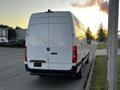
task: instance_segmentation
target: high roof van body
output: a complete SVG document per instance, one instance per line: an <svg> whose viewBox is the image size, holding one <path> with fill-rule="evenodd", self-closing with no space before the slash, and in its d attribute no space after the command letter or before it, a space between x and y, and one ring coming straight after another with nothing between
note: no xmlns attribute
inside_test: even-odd
<svg viewBox="0 0 120 90"><path fill-rule="evenodd" d="M25 66L27 71L31 72L32 75L66 75L75 74L81 76L81 72L84 64L89 62L89 49L85 47L87 46L87 45L85 32L84 27L75 16L71 13L67 11L57 11L53 12L49 11L48 12L38 13L32 14L30 18L28 32L27 30L26 39L26 48L25 53L26 51L25 62Z"/></svg>

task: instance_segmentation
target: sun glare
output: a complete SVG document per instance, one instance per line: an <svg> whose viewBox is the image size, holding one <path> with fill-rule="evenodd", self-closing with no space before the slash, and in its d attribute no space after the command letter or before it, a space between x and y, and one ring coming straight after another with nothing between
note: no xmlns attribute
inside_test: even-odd
<svg viewBox="0 0 120 90"><path fill-rule="evenodd" d="M90 27L90 29L93 33L95 35L97 31L98 30L101 23L102 23L105 28L107 28L108 22L108 15L105 13L99 10L101 9L96 5L91 7L86 8L82 9L84 8L73 8L72 11L75 15L76 16L77 16L80 21L84 24L86 28L89 27Z"/></svg>

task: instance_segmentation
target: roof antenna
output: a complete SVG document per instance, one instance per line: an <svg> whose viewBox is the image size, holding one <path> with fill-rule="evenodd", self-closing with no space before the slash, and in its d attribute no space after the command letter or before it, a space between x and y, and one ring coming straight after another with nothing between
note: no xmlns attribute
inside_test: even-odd
<svg viewBox="0 0 120 90"><path fill-rule="evenodd" d="M49 9L48 10L46 13L53 13L53 11Z"/></svg>

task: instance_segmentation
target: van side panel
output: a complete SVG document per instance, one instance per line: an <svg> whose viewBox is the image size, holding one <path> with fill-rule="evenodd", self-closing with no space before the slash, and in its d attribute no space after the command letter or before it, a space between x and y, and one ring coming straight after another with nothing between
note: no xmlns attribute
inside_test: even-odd
<svg viewBox="0 0 120 90"><path fill-rule="evenodd" d="M73 25L74 28L73 31L74 29L74 35L73 39L75 39L73 41L75 42L73 42L76 46L77 44L77 47L78 59L77 63L81 62L84 58L87 59L85 57L88 55L89 51L87 43L86 34L86 32L85 28L79 20L73 15L72 14L73 22L74 27Z"/></svg>

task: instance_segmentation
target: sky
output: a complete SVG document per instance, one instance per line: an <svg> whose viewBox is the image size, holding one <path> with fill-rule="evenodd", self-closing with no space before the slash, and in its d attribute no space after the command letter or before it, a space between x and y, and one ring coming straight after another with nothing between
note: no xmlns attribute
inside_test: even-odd
<svg viewBox="0 0 120 90"><path fill-rule="evenodd" d="M102 10L101 7L104 7L106 5L106 1L109 1L107 0L0 0L0 24L5 24L14 27L19 26L23 28L28 28L28 24L30 16L32 13L41 12L45 12L49 9L53 10L54 11L71 11L83 24L86 28L89 26L92 32L95 33L98 29L101 23L102 23L105 28L107 29L108 23L108 12L107 14L106 9ZM100 3L102 2L103 4ZM90 1L92 2L89 2Z"/></svg>

